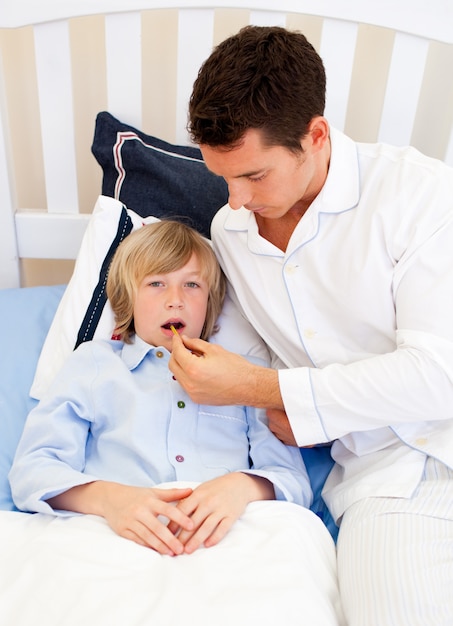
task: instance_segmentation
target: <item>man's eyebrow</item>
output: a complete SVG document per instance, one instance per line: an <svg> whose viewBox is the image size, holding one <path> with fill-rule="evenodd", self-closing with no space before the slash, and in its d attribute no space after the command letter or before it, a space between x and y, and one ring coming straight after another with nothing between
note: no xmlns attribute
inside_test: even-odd
<svg viewBox="0 0 453 626"><path fill-rule="evenodd" d="M232 178L237 179L244 178L248 178L256 176L263 174L266 170L266 168L261 168L261 169L253 171L246 172L232 176ZM222 176L211 170L208 170L212 173L220 178L222 178Z"/></svg>
<svg viewBox="0 0 453 626"><path fill-rule="evenodd" d="M248 178L256 176L261 174L265 171L264 169L260 169L260 170L245 172L234 177L235 178Z"/></svg>

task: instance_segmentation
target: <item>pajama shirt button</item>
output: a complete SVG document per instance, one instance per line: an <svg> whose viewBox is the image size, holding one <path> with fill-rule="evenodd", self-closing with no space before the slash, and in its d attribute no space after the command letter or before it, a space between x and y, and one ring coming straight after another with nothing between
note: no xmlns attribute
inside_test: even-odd
<svg viewBox="0 0 453 626"><path fill-rule="evenodd" d="M177 404L178 408L185 408L185 404L184 401L178 401Z"/></svg>
<svg viewBox="0 0 453 626"><path fill-rule="evenodd" d="M182 462L184 461L184 457L181 455L177 455L175 458L177 462Z"/></svg>
<svg viewBox="0 0 453 626"><path fill-rule="evenodd" d="M165 354L161 351L156 351L156 355L158 358L162 358L164 355Z"/></svg>

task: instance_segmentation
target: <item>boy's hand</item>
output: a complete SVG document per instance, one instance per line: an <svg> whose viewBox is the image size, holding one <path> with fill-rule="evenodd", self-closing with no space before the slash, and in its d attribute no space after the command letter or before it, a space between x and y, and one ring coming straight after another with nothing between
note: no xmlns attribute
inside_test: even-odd
<svg viewBox="0 0 453 626"><path fill-rule="evenodd" d="M173 504L187 497L192 493L192 489L167 489L120 486L115 493L115 497L105 507L104 517L115 532L124 537L132 540L141 545L151 548L164 555L178 555L184 551L183 543L170 530L167 524L168 520L189 532L194 528L194 522L180 509ZM162 521L159 516L166 518Z"/></svg>
<svg viewBox="0 0 453 626"><path fill-rule="evenodd" d="M184 546L185 553L190 554L201 546L211 547L217 544L227 533L235 522L243 513L248 503L256 500L275 499L275 494L273 486L267 479L260 477L240 472L233 472L203 483L195 488L191 495L179 501L176 507L190 517L194 524L193 530L179 529L177 524L173 520L168 527L172 532L177 534L178 538Z"/></svg>
<svg viewBox="0 0 453 626"><path fill-rule="evenodd" d="M109 525L118 535L134 541L139 544L153 549L163 555L172 555L181 554L184 550L183 543L168 529L168 521L189 532L194 529L194 522L180 509L173 504L188 497L192 492L191 488L177 489L167 489L135 487L113 482L99 480L72 488L47 501L53 508L103 516ZM166 519L159 519L160 515Z"/></svg>

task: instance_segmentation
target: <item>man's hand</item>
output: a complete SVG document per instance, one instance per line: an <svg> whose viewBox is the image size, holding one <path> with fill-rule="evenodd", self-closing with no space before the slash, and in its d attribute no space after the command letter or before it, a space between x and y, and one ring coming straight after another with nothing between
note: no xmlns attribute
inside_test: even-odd
<svg viewBox="0 0 453 626"><path fill-rule="evenodd" d="M244 358L221 347L201 340L178 336L173 336L172 355L169 363L169 367L176 379L186 391L194 402L201 404L218 405L237 405L252 406L264 408L271 407L283 407L279 388L277 371L256 365L251 363Z"/></svg>
<svg viewBox="0 0 453 626"><path fill-rule="evenodd" d="M293 446L298 446L296 441L287 416L284 410L278 409L267 409L267 415L269 424L269 428L279 440L288 445Z"/></svg>

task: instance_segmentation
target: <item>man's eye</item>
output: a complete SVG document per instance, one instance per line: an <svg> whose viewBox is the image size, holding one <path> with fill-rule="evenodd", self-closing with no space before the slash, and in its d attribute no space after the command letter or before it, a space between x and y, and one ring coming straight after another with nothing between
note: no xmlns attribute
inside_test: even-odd
<svg viewBox="0 0 453 626"><path fill-rule="evenodd" d="M252 182L258 182L264 179L266 175L264 172L263 174L257 177L251 177L248 179Z"/></svg>

